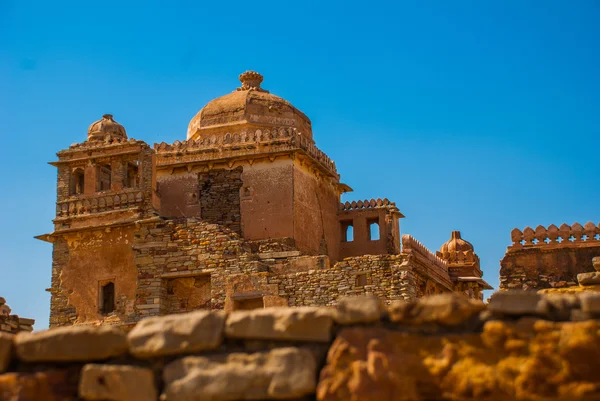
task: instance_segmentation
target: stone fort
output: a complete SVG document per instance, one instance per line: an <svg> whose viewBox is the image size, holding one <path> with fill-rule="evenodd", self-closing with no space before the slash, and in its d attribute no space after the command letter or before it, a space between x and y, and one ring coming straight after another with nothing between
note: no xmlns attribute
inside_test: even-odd
<svg viewBox="0 0 600 401"><path fill-rule="evenodd" d="M263 76L250 70L240 75L241 87L208 103L190 120L186 140L151 145L128 137L125 128L107 114L88 128L87 140L57 153L58 160L50 163L58 169L56 215L53 232L35 237L53 243L50 327L78 324L99 324L132 325L145 317L207 309L231 311L278 306L332 306L341 296L374 295L389 304L396 300L413 301L426 295L454 292L482 301L483 290L492 288L482 277L479 258L472 245L455 230L435 254L410 235L401 235L399 220L404 217L394 202L382 198L341 203L341 195L353 190L341 181L334 162L315 145L310 119L287 101L261 88ZM568 292L600 285L600 272L594 272L592 257L600 255L600 226L591 223L519 229L511 233L512 242L500 266L500 290L519 289Z"/></svg>
<svg viewBox="0 0 600 401"><path fill-rule="evenodd" d="M132 324L144 317L205 309L241 310L277 306L332 306L340 296L372 294L389 303L394 300L411 300L426 295L457 291L476 299L482 299L482 290L491 288L484 280L474 248L455 231L437 254L409 235L400 235L399 220L404 217L393 201L376 199L341 203L341 195L353 190L341 180L334 162L315 145L310 119L287 101L260 87L264 77L251 70L240 75L241 87L208 103L190 121L186 140L150 145L127 136L126 129L107 114L88 128L87 139L57 153L58 160L50 163L58 169L56 215L53 232L35 237L53 243L50 327L75 324Z"/></svg>

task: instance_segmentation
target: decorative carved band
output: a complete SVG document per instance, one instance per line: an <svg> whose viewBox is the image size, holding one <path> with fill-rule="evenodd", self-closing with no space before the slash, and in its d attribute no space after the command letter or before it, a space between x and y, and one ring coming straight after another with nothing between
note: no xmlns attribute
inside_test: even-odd
<svg viewBox="0 0 600 401"><path fill-rule="evenodd" d="M143 195L141 191L116 194L103 194L85 198L68 200L57 203L57 217L71 217L91 214L116 210L127 209L140 206L143 200Z"/></svg>
<svg viewBox="0 0 600 401"><path fill-rule="evenodd" d="M522 231L516 228L511 231L512 248L535 247L542 247L560 244L566 245L572 243L596 243L600 245L600 223L597 227L593 222L588 222L583 226L577 222L571 226L563 223L559 228L553 224L546 228L541 225L537 226L535 230L528 226Z"/></svg>
<svg viewBox="0 0 600 401"><path fill-rule="evenodd" d="M218 149L221 151L245 145L254 144L264 145L281 144L286 144L303 150L310 156L324 166L333 173L337 172L335 164L325 153L318 149L313 140L303 135L294 128L284 127L277 128L229 133L201 138L194 140L175 141L172 145L164 142L153 145L158 154L181 153L207 150L208 149Z"/></svg>

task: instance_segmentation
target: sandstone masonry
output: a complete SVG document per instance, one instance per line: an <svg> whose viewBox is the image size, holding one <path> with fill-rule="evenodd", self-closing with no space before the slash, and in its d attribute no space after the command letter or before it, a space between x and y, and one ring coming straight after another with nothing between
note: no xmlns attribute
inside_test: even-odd
<svg viewBox="0 0 600 401"><path fill-rule="evenodd" d="M385 306L377 296L343 297L335 307L268 308L227 312L203 310L145 319L127 331L113 326L74 326L16 335L0 334L0 399L29 401L80 400L145 401L191 400L235 401L240 400L402 400L406 401L469 400L487 401L544 400L596 400L600 391L599 361L600 325L600 293L540 295L534 292L506 291L492 296L489 306L455 293L447 293L408 302L398 301Z"/></svg>
<svg viewBox="0 0 600 401"><path fill-rule="evenodd" d="M262 76L254 71L240 74L241 87L206 104L189 124L186 140L151 145L128 137L125 128L107 114L89 126L87 139L57 153L57 199L53 232L36 237L53 244L50 327L97 324L131 326L143 318L201 310L237 311L275 306L334 306L340 297L351 295L375 295L385 303L454 291L473 299L482 299L483 290L491 288L482 278L479 260L472 245L455 232L436 256L410 235L401 235L399 220L404 217L394 202L382 198L341 203L341 195L353 190L341 181L334 162L315 145L310 119L286 101L261 88Z"/></svg>

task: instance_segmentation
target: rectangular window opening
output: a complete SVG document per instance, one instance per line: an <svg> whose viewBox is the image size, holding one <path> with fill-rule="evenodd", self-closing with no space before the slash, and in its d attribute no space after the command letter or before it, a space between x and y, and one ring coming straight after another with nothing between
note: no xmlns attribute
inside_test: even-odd
<svg viewBox="0 0 600 401"><path fill-rule="evenodd" d="M113 282L108 282L102 285L101 284L100 295L100 312L105 315L114 312L115 308L115 288Z"/></svg>
<svg viewBox="0 0 600 401"><path fill-rule="evenodd" d="M112 171L110 164L105 164L98 167L98 191L107 191L111 189Z"/></svg>
<svg viewBox="0 0 600 401"><path fill-rule="evenodd" d="M361 273L356 276L356 286L359 287L364 287L366 284L367 286L367 274L365 273Z"/></svg>

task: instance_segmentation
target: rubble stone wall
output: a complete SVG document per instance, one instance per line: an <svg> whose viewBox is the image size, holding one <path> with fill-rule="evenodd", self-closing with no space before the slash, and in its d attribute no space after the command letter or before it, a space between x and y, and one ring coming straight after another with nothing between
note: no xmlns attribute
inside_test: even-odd
<svg viewBox="0 0 600 401"><path fill-rule="evenodd" d="M401 301L385 306L375 297L348 297L340 299L336 307L267 308L248 311L201 311L144 319L127 332L114 326L86 326L64 327L31 333L0 334L0 399L25 401L84 400L141 401L200 400L228 401L243 400L377 400L428 401L445 400L500 401L507 400L597 400L600 396L600 294L562 295L545 296L530 292L501 292L494 295L488 305L457 294L443 294L409 302Z"/></svg>

